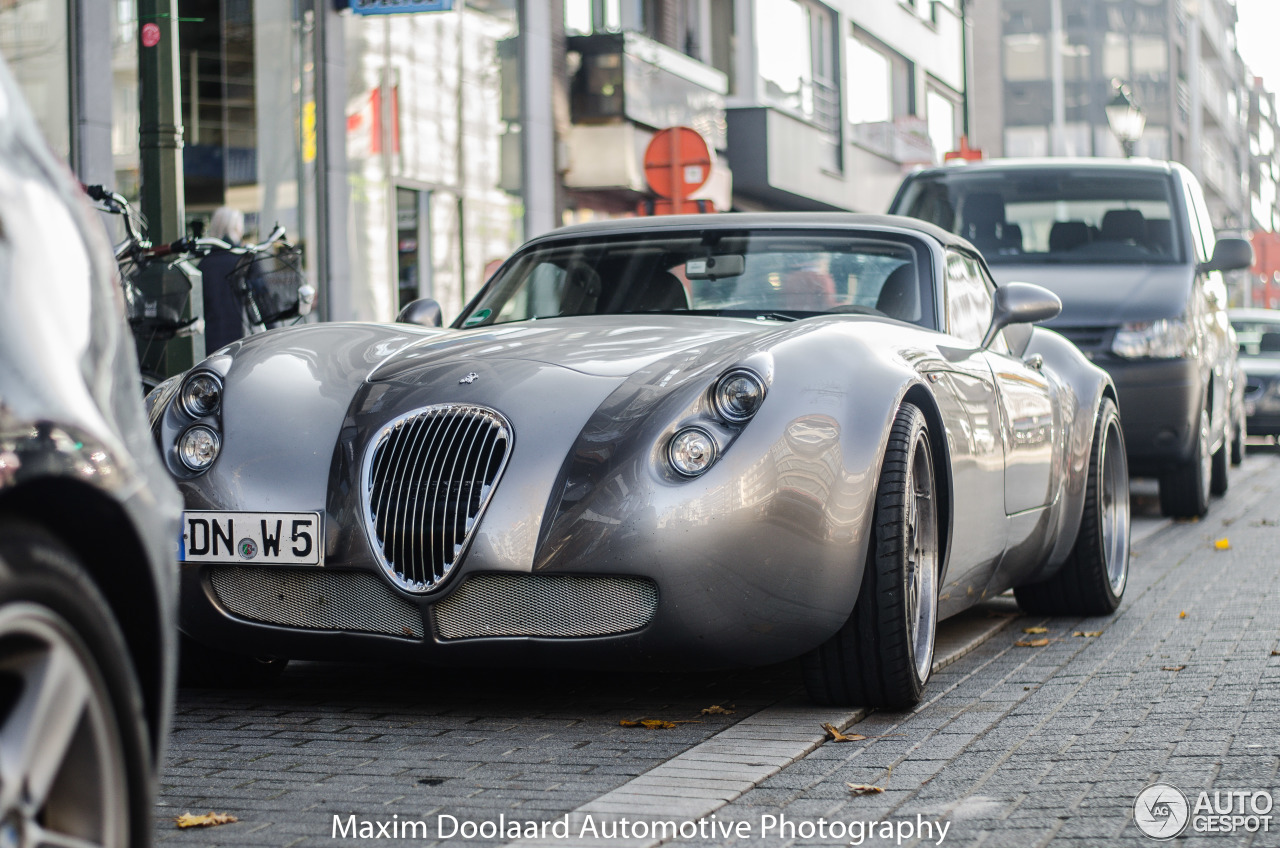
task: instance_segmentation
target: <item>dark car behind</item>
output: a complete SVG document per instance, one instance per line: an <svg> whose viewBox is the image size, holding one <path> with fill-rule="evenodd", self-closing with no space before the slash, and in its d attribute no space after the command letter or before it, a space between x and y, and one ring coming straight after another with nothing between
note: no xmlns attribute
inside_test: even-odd
<svg viewBox="0 0 1280 848"><path fill-rule="evenodd" d="M1191 173L1176 163L1141 160L1057 159L1049 160L997 160L916 172L903 182L890 211L924 219L964 236L983 252L997 282L1028 281L1048 287L1063 299L1063 311L1047 325L1070 339L1096 363L1110 373L1117 386L1131 470L1135 475L1159 477L1162 510L1169 515L1198 516L1207 512L1210 495L1225 492L1232 442L1241 424L1231 405L1237 362L1226 316L1227 292L1220 272L1248 266L1253 256L1246 240L1215 237L1201 190Z"/></svg>
<svg viewBox="0 0 1280 848"><path fill-rule="evenodd" d="M156 772L166 736L172 699L175 627L175 546L180 502L154 451L139 394L137 365L106 234L68 169L46 147L5 65L0 61L0 423L0 753L0 845L150 845Z"/></svg>
<svg viewBox="0 0 1280 848"><path fill-rule="evenodd" d="M1280 310L1260 309L1232 309L1229 314L1237 336L1241 366L1245 374L1244 403L1249 435L1280 437Z"/></svg>

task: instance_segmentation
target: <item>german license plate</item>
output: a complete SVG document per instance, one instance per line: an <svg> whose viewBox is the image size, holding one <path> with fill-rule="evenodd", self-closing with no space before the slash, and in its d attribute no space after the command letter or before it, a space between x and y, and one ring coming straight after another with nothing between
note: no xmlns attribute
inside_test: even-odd
<svg viewBox="0 0 1280 848"><path fill-rule="evenodd" d="M271 513L217 511L185 511L182 518L179 560L185 562L240 563L302 565L320 565L322 558L321 516L319 512Z"/></svg>

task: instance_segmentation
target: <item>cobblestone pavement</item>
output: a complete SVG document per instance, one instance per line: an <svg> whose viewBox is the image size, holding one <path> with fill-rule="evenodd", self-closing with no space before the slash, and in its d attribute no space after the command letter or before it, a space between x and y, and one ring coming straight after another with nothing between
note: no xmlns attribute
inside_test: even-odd
<svg viewBox="0 0 1280 848"><path fill-rule="evenodd" d="M805 836L819 820L947 823L946 845L1106 845L1118 840L1146 841L1131 822L1134 797L1146 784L1163 778L1193 797L1199 790L1276 790L1280 715L1280 644L1280 463L1274 455L1252 456L1204 522L1176 525L1144 518L1125 604L1114 618L1017 618L1010 627L935 675L925 703L909 713L873 713L852 728L870 741L822 745L732 800L685 780L676 781L687 798L711 798L717 822L748 825L746 837L677 840L675 844L742 845L849 844L851 833ZM463 822L498 818L553 821L614 791L752 715L764 722L801 688L794 664L740 672L678 675L505 671L470 672L300 664L272 691L181 690L157 812L156 840L173 846L355 844L331 837L334 815L386 823L426 820L448 813ZM235 814L241 822L212 829L176 830L175 814L210 810ZM1280 845L1280 808L1273 834L1185 837L1177 843ZM667 731L621 728L617 720L642 717L691 722ZM1046 648L1015 647L1030 626L1048 627ZM885 793L852 797L846 783L880 784ZM702 716L699 710L716 703L736 708L733 716ZM760 834L763 824L786 819L798 830ZM500 844L500 840L454 839L445 844ZM1231 549L1219 552L1212 543L1225 536Z"/></svg>

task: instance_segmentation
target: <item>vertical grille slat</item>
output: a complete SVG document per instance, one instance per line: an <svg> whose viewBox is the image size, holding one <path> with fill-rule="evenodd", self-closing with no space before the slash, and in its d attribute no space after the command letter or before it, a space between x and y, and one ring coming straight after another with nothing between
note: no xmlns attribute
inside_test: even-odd
<svg viewBox="0 0 1280 848"><path fill-rule="evenodd" d="M367 535L387 576L399 587L414 592L428 592L448 577L464 554L478 522L503 472L513 443L510 425L499 413L483 407L461 404L443 404L422 408L388 423L366 449L364 465L365 522Z"/></svg>

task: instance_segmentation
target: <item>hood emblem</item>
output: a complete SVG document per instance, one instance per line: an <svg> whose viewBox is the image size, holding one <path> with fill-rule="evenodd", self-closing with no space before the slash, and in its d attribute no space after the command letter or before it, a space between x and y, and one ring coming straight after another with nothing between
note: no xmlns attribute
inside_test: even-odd
<svg viewBox="0 0 1280 848"><path fill-rule="evenodd" d="M478 379L479 375L474 371L459 379L459 384L470 384L474 382Z"/></svg>

